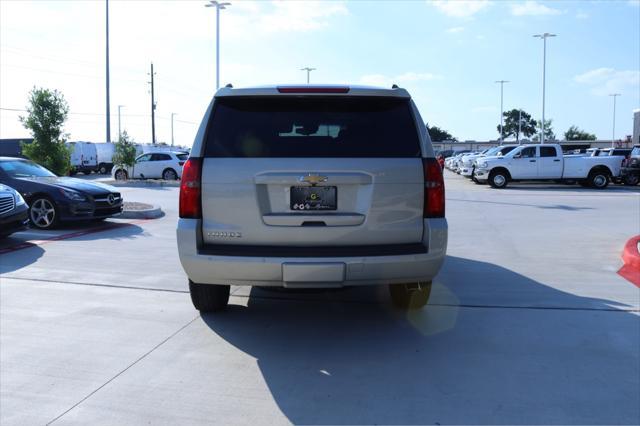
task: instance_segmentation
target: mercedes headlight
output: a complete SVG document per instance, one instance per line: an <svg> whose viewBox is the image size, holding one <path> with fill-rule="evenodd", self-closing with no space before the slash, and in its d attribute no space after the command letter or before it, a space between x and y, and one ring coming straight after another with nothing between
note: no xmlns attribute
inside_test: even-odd
<svg viewBox="0 0 640 426"><path fill-rule="evenodd" d="M26 203L24 199L21 194L17 191L14 191L15 205L18 206L23 205Z"/></svg>
<svg viewBox="0 0 640 426"><path fill-rule="evenodd" d="M61 193L67 198L70 200L77 201L86 201L86 197L80 193L76 191L64 189L60 189Z"/></svg>

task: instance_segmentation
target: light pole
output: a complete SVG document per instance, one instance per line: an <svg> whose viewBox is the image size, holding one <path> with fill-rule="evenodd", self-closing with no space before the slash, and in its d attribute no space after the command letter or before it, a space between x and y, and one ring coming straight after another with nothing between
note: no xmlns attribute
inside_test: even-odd
<svg viewBox="0 0 640 426"><path fill-rule="evenodd" d="M541 38L543 41L543 77L542 100L542 112L541 135L541 144L545 144L545 95L546 73L546 39L550 37L556 37L556 34L546 33L534 35L532 36L536 38Z"/></svg>
<svg viewBox="0 0 640 426"><path fill-rule="evenodd" d="M499 83L501 86L501 92L500 90L501 96L501 105L500 124L500 143L502 146L503 140L503 91L504 83L509 83L509 81L503 80L498 80L500 81L495 81L495 83Z"/></svg>
<svg viewBox="0 0 640 426"><path fill-rule="evenodd" d="M226 9L226 6L230 6L232 4L228 2L220 2L216 0L209 0L209 3L205 4L205 7L216 7L216 90L220 88L219 79L220 81L219 62L219 54L220 50L219 46L220 22L220 10Z"/></svg>
<svg viewBox="0 0 640 426"><path fill-rule="evenodd" d="M310 84L310 72L316 70L315 68L305 67L306 68L302 68L299 70L306 71L307 75L307 84Z"/></svg>
<svg viewBox="0 0 640 426"><path fill-rule="evenodd" d="M106 9L106 141L107 143L111 142L110 129L110 86L109 63L109 7L108 0L105 1Z"/></svg>
<svg viewBox="0 0 640 426"><path fill-rule="evenodd" d="M174 146L174 116L178 114L175 113L171 113L171 146Z"/></svg>
<svg viewBox="0 0 640 426"><path fill-rule="evenodd" d="M613 97L613 123L612 138L611 147L614 148L615 142L615 130L616 110L616 98L621 95L618 93L612 93L614 94L609 94L609 96Z"/></svg>
<svg viewBox="0 0 640 426"><path fill-rule="evenodd" d="M122 135L121 130L121 108L125 106L123 105L118 105L118 140L120 140Z"/></svg>

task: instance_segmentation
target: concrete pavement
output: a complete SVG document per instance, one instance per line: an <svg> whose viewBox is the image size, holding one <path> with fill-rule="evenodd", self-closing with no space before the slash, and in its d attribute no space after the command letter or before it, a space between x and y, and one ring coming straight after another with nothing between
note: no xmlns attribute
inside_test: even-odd
<svg viewBox="0 0 640 426"><path fill-rule="evenodd" d="M626 240L640 229L640 193L636 190L591 191L576 187L528 185L497 191L446 173L450 236L449 257L436 280L429 308L407 315L391 310L385 288L361 288L326 291L284 291L235 288L228 313L201 317L192 309L175 248L174 226L177 214L176 188L122 188L126 199L161 205L167 216L157 220L131 223L114 229L34 246L0 255L0 420L2 424L262 424L459 423L544 424L640 423L640 290L616 274L621 264L619 253ZM4 247L43 237L31 231L2 243ZM51 231L50 236L73 232L84 226Z"/></svg>

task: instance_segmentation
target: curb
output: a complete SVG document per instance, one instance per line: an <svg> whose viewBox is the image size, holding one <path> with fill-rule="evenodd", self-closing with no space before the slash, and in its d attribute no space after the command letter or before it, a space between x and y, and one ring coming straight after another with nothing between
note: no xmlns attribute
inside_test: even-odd
<svg viewBox="0 0 640 426"><path fill-rule="evenodd" d="M617 272L620 275L638 287L640 287L640 234L627 241L623 250L622 259L625 265Z"/></svg>
<svg viewBox="0 0 640 426"><path fill-rule="evenodd" d="M143 210L125 210L116 218L133 219L156 219L164 216L164 212L162 210L159 206L153 206L152 208Z"/></svg>

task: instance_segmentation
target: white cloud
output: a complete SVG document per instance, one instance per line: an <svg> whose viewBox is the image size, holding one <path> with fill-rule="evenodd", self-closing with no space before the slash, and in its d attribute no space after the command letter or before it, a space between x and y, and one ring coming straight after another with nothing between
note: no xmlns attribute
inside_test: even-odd
<svg viewBox="0 0 640 426"><path fill-rule="evenodd" d="M348 14L348 10L344 2L332 2L310 1L304 2L279 0L272 2L273 10L269 13L264 14L260 11L256 9L258 15L253 17L257 19L258 25L264 30L268 32L289 31L311 31L327 27L329 24L329 18L336 16Z"/></svg>
<svg viewBox="0 0 640 426"><path fill-rule="evenodd" d="M452 27L447 29L446 32L449 33L459 33L463 31L464 31L465 28L460 26L456 27Z"/></svg>
<svg viewBox="0 0 640 426"><path fill-rule="evenodd" d="M380 74L375 74L365 75L360 78L359 84L384 87L389 87L394 84L413 83L423 81L429 81L443 78L438 75L430 73L423 73L408 72L395 76L387 76Z"/></svg>
<svg viewBox="0 0 640 426"><path fill-rule="evenodd" d="M576 18L579 19L588 19L589 17L589 15L587 13L580 11L576 14Z"/></svg>
<svg viewBox="0 0 640 426"><path fill-rule="evenodd" d="M562 11L545 5L537 1L533 0L528 0L521 3L516 3L511 5L511 11L512 15L519 16L535 16L554 15L558 15L563 13Z"/></svg>
<svg viewBox="0 0 640 426"><path fill-rule="evenodd" d="M489 0L433 0L429 2L441 12L450 17L463 18L470 18L477 13L491 5Z"/></svg>
<svg viewBox="0 0 640 426"><path fill-rule="evenodd" d="M603 68L605 67L591 70L574 77L574 81L580 84L591 86L591 93L598 95L607 95L611 93L618 92L622 93L627 89L640 86L640 71L636 70L616 70L612 68Z"/></svg>

